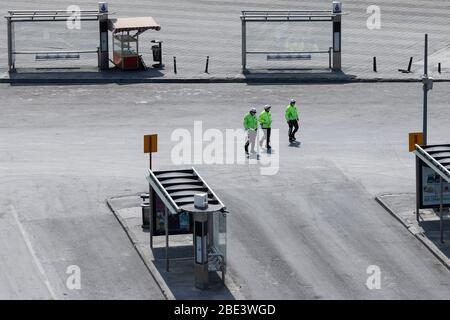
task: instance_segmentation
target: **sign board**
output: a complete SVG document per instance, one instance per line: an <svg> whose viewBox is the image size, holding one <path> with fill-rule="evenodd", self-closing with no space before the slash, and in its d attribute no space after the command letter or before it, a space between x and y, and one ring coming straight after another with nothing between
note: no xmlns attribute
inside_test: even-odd
<svg viewBox="0 0 450 320"><path fill-rule="evenodd" d="M150 135L144 135L144 153L153 153L157 152L157 134L154 134Z"/></svg>
<svg viewBox="0 0 450 320"><path fill-rule="evenodd" d="M416 144L421 145L423 145L423 133L421 132L412 132L414 133L409 133L409 152L413 152L415 150L415 146Z"/></svg>
<svg viewBox="0 0 450 320"><path fill-rule="evenodd" d="M169 235L188 234L193 234L193 222L192 215L189 213L183 212L178 214L169 214L168 221L169 219ZM152 224L153 230L153 235L156 236L165 235L165 205L154 191L152 189L152 193L153 213L154 211Z"/></svg>
<svg viewBox="0 0 450 320"><path fill-rule="evenodd" d="M337 1L333 1L332 5L333 7L333 13L341 13L342 11L342 3Z"/></svg>
<svg viewBox="0 0 450 320"><path fill-rule="evenodd" d="M421 161L420 162L420 182L419 180L420 192L419 196L420 202L420 208L438 208L440 205L440 193L441 189L440 184L440 176L436 172ZM450 184L444 179L443 186L443 203L444 207L450 207Z"/></svg>
<svg viewBox="0 0 450 320"><path fill-rule="evenodd" d="M99 13L108 13L108 3L104 2L99 2L98 5L98 9Z"/></svg>

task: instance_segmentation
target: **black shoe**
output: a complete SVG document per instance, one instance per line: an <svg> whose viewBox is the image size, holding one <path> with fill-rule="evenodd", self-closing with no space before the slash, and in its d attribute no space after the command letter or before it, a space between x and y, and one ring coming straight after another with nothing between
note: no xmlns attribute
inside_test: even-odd
<svg viewBox="0 0 450 320"><path fill-rule="evenodd" d="M296 141L296 138L294 137L291 139L294 141Z"/></svg>

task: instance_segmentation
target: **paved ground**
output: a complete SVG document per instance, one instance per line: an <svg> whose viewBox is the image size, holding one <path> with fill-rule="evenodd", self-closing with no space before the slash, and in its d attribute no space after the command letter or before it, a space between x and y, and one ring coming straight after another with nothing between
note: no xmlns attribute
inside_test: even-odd
<svg viewBox="0 0 450 320"><path fill-rule="evenodd" d="M248 105L273 104L274 128L280 128L282 139L286 131L281 111L289 97L296 97L301 109L301 148L291 148L282 141L271 157L280 159L279 172L273 176L262 176L257 165L196 165L197 169L225 202L230 211L228 230L230 271L241 286L241 292L245 298L348 298L353 299L450 298L450 279L448 270L404 228L373 200L379 193L414 192L414 157L407 152L407 133L421 129L421 85L407 84L271 86L235 84L231 85L120 85L94 86L0 86L2 116L0 120L0 183L1 255L0 297L5 298L83 298L162 298L161 294L118 223L105 205L105 199L117 195L139 193L146 189L145 173L148 159L142 152L142 134L155 132L159 134L159 150L154 159L155 168L171 168L170 153L176 143L169 140L174 129L183 128L193 131L193 120L203 120L203 128L239 128ZM448 142L448 84L437 84L430 95L430 143ZM82 271L82 290L70 291L65 287L67 265L79 265ZM368 290L365 285L368 265L378 265L382 272L381 290Z"/></svg>
<svg viewBox="0 0 450 320"><path fill-rule="evenodd" d="M159 236L153 238L153 250L150 249L149 230L142 228L142 212L141 205L142 201L139 195L129 195L127 196L115 197L108 200L109 205L133 243L136 247L139 254L152 273L168 299L178 299L187 300L198 299L202 300L209 299L215 300L244 299L240 294L240 286L234 282L230 274L226 274L225 281L226 285L224 287L220 273L216 276L212 276L208 290L201 290L194 287L194 252L192 235L178 235L170 237L169 268L169 273L166 269L165 242L165 236Z"/></svg>
<svg viewBox="0 0 450 320"><path fill-rule="evenodd" d="M444 225L444 240L447 239L443 244L440 240L440 214L431 209L426 209L420 210L420 222L417 222L415 204L415 193L409 193L405 194L386 194L378 196L376 200L390 213L395 217L414 235L450 270L450 244L448 240L450 237L450 232L448 223L450 216L448 211L444 211L443 215Z"/></svg>
<svg viewBox="0 0 450 320"><path fill-rule="evenodd" d="M109 4L110 10L120 16L152 15L163 27L159 33L149 31L141 37L141 50L146 60L150 61L150 40L156 38L164 40L164 60L167 67L159 77L166 78L182 78L203 77L206 56L210 56L210 77L234 77L240 73L241 63L241 29L239 17L241 10L290 9L302 10L315 9L330 10L331 0L310 0L300 2L291 0L285 1L251 0L243 1L195 0L153 1L149 2L110 0ZM375 2L381 8L381 30L368 30L366 23L368 18L367 9L373 2L365 0L350 0L344 2L343 7L346 14L343 18L343 69L345 73L363 78L418 78L422 72L421 63L423 56L423 37L426 32L430 34L430 66L432 75L436 78L448 78L450 52L447 25L450 8L447 0L432 0L428 1L410 0L392 1L384 0ZM24 24L17 27L17 50L91 49L98 46L97 26L93 23L84 23L81 30L67 30L64 25ZM328 49L331 38L330 26L304 24L288 29L281 24L278 28L261 25L260 29L249 25L249 49L296 49L301 50ZM76 3L83 9L96 8L96 1L87 0L71 1L48 1L30 5L29 1L17 0L12 4L2 0L2 13L9 9L46 9L65 8ZM6 24L3 20L0 24L0 65L6 69ZM311 63L302 62L290 67L328 66L326 57L314 57ZM277 63L270 65L249 57L249 68L277 68L285 64ZM71 66L96 65L96 56L88 56L81 62L69 62ZM398 68L406 68L410 57L414 57L413 74L398 73ZM31 55L28 60L20 56L17 67L36 66ZM372 73L372 56L378 58L378 73ZM178 75L173 74L173 56L177 57ZM438 75L437 62L442 62L443 73Z"/></svg>

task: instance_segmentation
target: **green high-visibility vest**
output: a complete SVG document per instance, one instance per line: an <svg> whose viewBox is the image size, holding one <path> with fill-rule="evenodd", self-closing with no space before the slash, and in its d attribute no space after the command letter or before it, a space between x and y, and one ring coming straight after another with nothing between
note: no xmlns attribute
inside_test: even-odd
<svg viewBox="0 0 450 320"><path fill-rule="evenodd" d="M271 113L266 111L262 111L259 117L259 121L263 129L264 128L270 128L272 122Z"/></svg>
<svg viewBox="0 0 450 320"><path fill-rule="evenodd" d="M285 116L285 117L287 121L291 120L295 120L299 119L298 112L296 106L294 105L289 104L286 109Z"/></svg>
<svg viewBox="0 0 450 320"><path fill-rule="evenodd" d="M250 129L254 129L253 130L257 129L258 121L255 115L252 115L250 112L246 114L244 118L244 127L246 130Z"/></svg>

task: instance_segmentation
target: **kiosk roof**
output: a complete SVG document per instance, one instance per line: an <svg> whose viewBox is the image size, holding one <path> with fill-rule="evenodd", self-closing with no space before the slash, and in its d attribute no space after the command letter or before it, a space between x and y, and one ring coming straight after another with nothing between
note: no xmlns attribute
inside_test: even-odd
<svg viewBox="0 0 450 320"><path fill-rule="evenodd" d="M125 31L135 31L142 32L151 29L158 31L162 28L152 17L132 17L130 18L120 18L110 19L108 24L109 30L115 33Z"/></svg>

